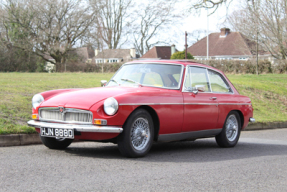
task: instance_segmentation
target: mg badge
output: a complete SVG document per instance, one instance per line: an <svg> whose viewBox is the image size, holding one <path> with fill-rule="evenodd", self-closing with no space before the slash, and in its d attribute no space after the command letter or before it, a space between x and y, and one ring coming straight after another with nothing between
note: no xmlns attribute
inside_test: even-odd
<svg viewBox="0 0 287 192"><path fill-rule="evenodd" d="M61 112L63 115L64 111L64 107L59 107L60 114Z"/></svg>

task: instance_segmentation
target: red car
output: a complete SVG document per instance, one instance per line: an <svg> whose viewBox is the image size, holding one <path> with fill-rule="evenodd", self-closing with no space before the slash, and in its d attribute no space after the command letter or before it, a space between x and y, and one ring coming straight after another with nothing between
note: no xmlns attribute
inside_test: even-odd
<svg viewBox="0 0 287 192"><path fill-rule="evenodd" d="M35 127L44 145L51 149L63 149L69 146L74 139L117 143L120 151L126 157L138 157L146 155L154 142L164 142L194 140L200 138L215 137L217 144L221 147L233 147L237 144L241 131L247 126L249 121L254 122L252 105L250 98L240 95L232 84L222 72L210 66L187 61L158 60L154 61L141 60L124 64L104 87L84 89L70 89L54 90L36 94L32 100L33 109L32 120L28 121L29 126Z"/></svg>

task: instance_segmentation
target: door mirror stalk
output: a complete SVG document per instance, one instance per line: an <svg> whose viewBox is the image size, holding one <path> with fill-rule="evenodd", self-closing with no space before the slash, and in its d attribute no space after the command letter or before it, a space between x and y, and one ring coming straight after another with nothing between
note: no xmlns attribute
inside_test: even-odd
<svg viewBox="0 0 287 192"><path fill-rule="evenodd" d="M107 82L108 81L104 80L99 81L101 82L101 87L105 87L107 83Z"/></svg>

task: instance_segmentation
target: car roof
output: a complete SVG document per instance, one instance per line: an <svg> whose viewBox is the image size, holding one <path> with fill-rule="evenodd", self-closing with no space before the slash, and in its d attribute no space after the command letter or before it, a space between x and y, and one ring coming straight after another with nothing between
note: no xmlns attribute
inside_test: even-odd
<svg viewBox="0 0 287 192"><path fill-rule="evenodd" d="M205 64L195 62L186 60L133 60L135 61L128 62L125 64L140 63L151 63L155 64L153 63L170 64L178 64L186 66L194 66L203 67L207 68L212 69L221 73L223 73L223 72L215 68Z"/></svg>

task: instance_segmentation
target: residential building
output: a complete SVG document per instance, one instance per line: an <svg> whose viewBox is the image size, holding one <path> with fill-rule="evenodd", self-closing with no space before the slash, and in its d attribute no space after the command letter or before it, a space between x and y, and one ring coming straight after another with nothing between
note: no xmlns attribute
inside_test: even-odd
<svg viewBox="0 0 287 192"><path fill-rule="evenodd" d="M94 49L90 46L85 46L87 47L83 47L77 48L71 51L75 53L76 53L79 58L80 56L80 60L81 60L86 63L91 63L95 55Z"/></svg>
<svg viewBox="0 0 287 192"><path fill-rule="evenodd" d="M175 47L175 45L170 45L172 46L155 46L143 55L140 59L170 59L171 55L177 51Z"/></svg>
<svg viewBox="0 0 287 192"><path fill-rule="evenodd" d="M125 62L130 61L136 58L138 58L138 55L136 55L136 51L133 47L132 49L107 49L100 52L99 51L97 48L95 51L95 58L94 56L95 63L114 63Z"/></svg>
<svg viewBox="0 0 287 192"><path fill-rule="evenodd" d="M256 42L250 40L239 32L231 32L229 28L222 28L220 33L213 33L209 34L208 38L209 40L208 59L223 60L247 60L252 58L256 58L257 46ZM187 51L194 56L195 59L202 60L207 60L207 37L203 38L188 48ZM259 59L270 59L270 54L261 48L259 50Z"/></svg>

